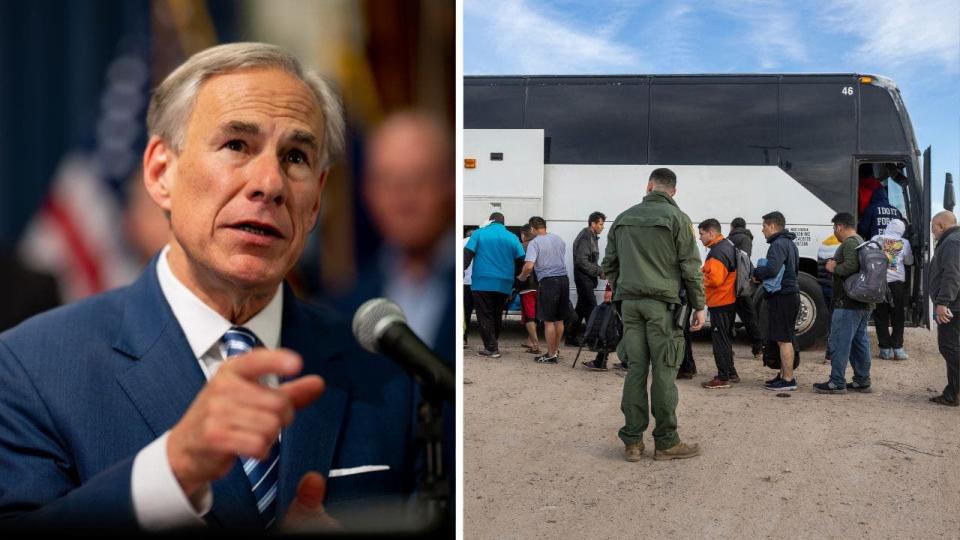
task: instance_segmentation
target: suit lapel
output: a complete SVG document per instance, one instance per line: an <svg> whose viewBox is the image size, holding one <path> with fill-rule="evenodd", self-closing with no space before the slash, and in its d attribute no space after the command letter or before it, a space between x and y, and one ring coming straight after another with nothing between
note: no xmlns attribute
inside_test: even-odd
<svg viewBox="0 0 960 540"><path fill-rule="evenodd" d="M117 380L157 438L179 421L205 383L205 377L189 345L160 288L156 275L156 258L129 289L120 330L113 348L134 360L132 367L118 375ZM247 477L238 461L227 476L213 483L214 506L208 515L225 527L262 527Z"/></svg>
<svg viewBox="0 0 960 540"><path fill-rule="evenodd" d="M297 485L304 474L312 470L327 476L334 458L348 399L348 391L339 383L342 379L338 375L338 362L344 347L344 337L334 334L332 323L321 316L311 316L285 285L284 309L281 345L299 353L304 358L304 369L302 374L318 374L326 380L326 390L320 399L295 414L294 422L283 431L281 449L278 495L278 516L283 516L295 495ZM346 330L345 324L336 327Z"/></svg>

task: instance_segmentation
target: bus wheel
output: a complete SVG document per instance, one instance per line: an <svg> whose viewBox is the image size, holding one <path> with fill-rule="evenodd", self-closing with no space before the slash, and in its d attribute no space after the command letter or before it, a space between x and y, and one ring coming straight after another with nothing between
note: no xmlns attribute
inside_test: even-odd
<svg viewBox="0 0 960 540"><path fill-rule="evenodd" d="M798 347L802 350L811 348L826 335L827 326L829 322L829 312L823 296L821 287L816 278L801 271L798 275L798 283L800 290L800 304L796 324L796 338ZM766 301L762 294L762 287L756 293L754 300L758 323L761 333L765 333L766 325Z"/></svg>
<svg viewBox="0 0 960 540"><path fill-rule="evenodd" d="M826 335L827 327L829 320L829 311L823 296L822 289L816 278L801 271L798 275L798 283L800 290L800 305L798 313L796 326L797 344L801 350L811 348Z"/></svg>

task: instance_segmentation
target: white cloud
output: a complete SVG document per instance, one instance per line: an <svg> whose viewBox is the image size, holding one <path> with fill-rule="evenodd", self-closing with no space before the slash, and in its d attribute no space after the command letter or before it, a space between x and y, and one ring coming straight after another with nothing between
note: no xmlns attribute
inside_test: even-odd
<svg viewBox="0 0 960 540"><path fill-rule="evenodd" d="M856 61L872 65L898 67L917 62L939 64L946 72L955 73L960 71L960 3L956 0L833 0L825 10L824 21L839 31L858 35L863 41L851 55Z"/></svg>
<svg viewBox="0 0 960 540"><path fill-rule="evenodd" d="M642 71L641 56L637 50L616 42L613 37L619 28L616 16L609 19L609 23L599 28L580 27L571 19L564 19L543 8L537 9L525 0L482 1L466 0L464 4L465 16L465 33L480 32L499 58L494 69L500 74L558 74L628 72ZM477 74L477 67L465 64L465 71ZM467 17L474 18L468 28ZM489 64L481 69L490 69Z"/></svg>
<svg viewBox="0 0 960 540"><path fill-rule="evenodd" d="M782 0L720 0L714 4L714 9L744 25L742 40L748 47L751 54L755 55L760 68L765 71L782 69L784 65L807 62L809 55L803 39L805 35L795 3Z"/></svg>

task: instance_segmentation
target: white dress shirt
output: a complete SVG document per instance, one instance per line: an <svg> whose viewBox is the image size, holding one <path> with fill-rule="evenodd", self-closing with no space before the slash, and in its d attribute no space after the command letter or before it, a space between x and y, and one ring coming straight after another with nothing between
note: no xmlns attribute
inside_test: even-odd
<svg viewBox="0 0 960 540"><path fill-rule="evenodd" d="M139 452L134 460L131 479L133 504L138 522L143 529L153 531L204 524L202 517L212 508L213 500L212 492L208 484L194 506L185 494L174 476L166 452L168 431ZM168 246L161 252L157 265L157 275L162 292L180 326L201 369L208 380L214 375L225 359L225 347L221 341L222 335L234 325L200 300L171 271L167 258L169 250ZM257 336L266 348L273 349L279 347L283 305L282 284L268 305L243 325Z"/></svg>

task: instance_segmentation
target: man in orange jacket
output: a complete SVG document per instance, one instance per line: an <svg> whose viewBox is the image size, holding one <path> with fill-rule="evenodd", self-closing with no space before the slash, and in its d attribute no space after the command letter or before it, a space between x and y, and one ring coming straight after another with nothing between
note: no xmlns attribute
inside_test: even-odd
<svg viewBox="0 0 960 540"><path fill-rule="evenodd" d="M722 236L720 222L712 217L699 224L699 237L702 244L709 249L702 269L706 296L706 303L710 316L713 351L718 372L716 376L702 385L705 389L729 388L731 382L736 383L741 381L735 369L730 331L736 312L736 247Z"/></svg>

